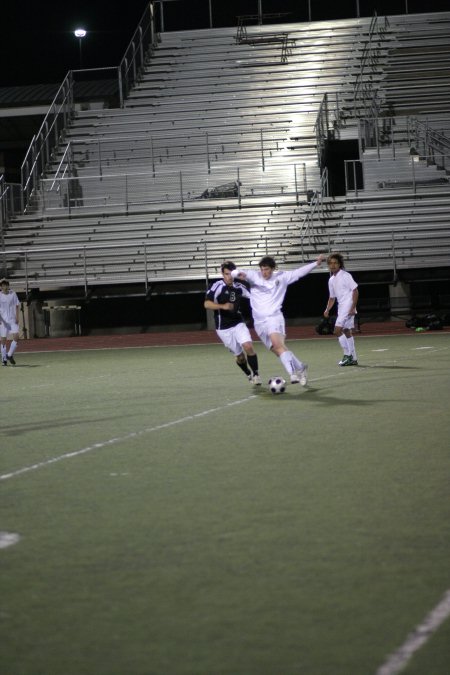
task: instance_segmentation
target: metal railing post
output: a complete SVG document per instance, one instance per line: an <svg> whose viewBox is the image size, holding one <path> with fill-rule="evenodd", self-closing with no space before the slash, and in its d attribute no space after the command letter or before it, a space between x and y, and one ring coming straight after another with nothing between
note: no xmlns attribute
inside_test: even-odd
<svg viewBox="0 0 450 675"><path fill-rule="evenodd" d="M240 209L241 207L241 193L240 186L241 188L240 181L240 171L238 166L237 171L237 179L238 205Z"/></svg>
<svg viewBox="0 0 450 675"><path fill-rule="evenodd" d="M28 254L26 249L25 251L24 261L25 275L25 281L26 293L28 296L29 291L28 272Z"/></svg>
<svg viewBox="0 0 450 675"><path fill-rule="evenodd" d="M352 161L353 167L353 175L355 190L355 196L358 197L357 174L356 176L356 160L354 160Z"/></svg>
<svg viewBox="0 0 450 675"><path fill-rule="evenodd" d="M4 247L4 226L6 222L7 218L6 205L5 199L6 195L6 189L4 186L4 179L3 175L0 175L0 226L1 244L2 250Z"/></svg>
<svg viewBox="0 0 450 675"><path fill-rule="evenodd" d="M180 197L181 207L183 211L184 209L184 203L183 188L182 171L179 172L180 191Z"/></svg>
<svg viewBox="0 0 450 675"><path fill-rule="evenodd" d="M139 25L138 29L140 37L139 44L139 48L141 65L145 64L144 63L143 41L143 37L142 26Z"/></svg>
<svg viewBox="0 0 450 675"><path fill-rule="evenodd" d="M306 163L303 163L303 180L304 194L306 195L308 191L307 175L306 168Z"/></svg>
<svg viewBox="0 0 450 675"><path fill-rule="evenodd" d="M42 181L41 184L42 205L42 213L45 214L46 212L46 206L45 187L45 181Z"/></svg>
<svg viewBox="0 0 450 675"><path fill-rule="evenodd" d="M294 162L294 179L295 191L296 201L297 207L299 204L299 196L298 191L297 174L296 165Z"/></svg>
<svg viewBox="0 0 450 675"><path fill-rule="evenodd" d="M84 278L84 284L85 296L87 296L88 289L87 272L87 267L86 250L86 246L83 246L83 258Z"/></svg>
<svg viewBox="0 0 450 675"><path fill-rule="evenodd" d="M99 137L97 142L98 144L98 160L99 172L99 176L102 177L102 165L101 146L101 141Z"/></svg>
<svg viewBox="0 0 450 675"><path fill-rule="evenodd" d="M151 153L152 168L153 178L155 178L155 165L154 154L153 137L150 137Z"/></svg>
<svg viewBox="0 0 450 675"><path fill-rule="evenodd" d="M391 247L392 251L393 267L393 274L395 280L397 277L396 253L395 250L395 235L394 231L392 231L391 236Z"/></svg>
<svg viewBox="0 0 450 675"><path fill-rule="evenodd" d="M147 246L144 242L144 266L145 281L144 283L145 291L147 294L148 288L148 265L147 250Z"/></svg>
<svg viewBox="0 0 450 675"><path fill-rule="evenodd" d="M210 167L211 169L210 164L209 143L209 138L207 130L206 133L206 146L207 164L208 174L212 173L211 172Z"/></svg>
<svg viewBox="0 0 450 675"><path fill-rule="evenodd" d="M262 171L264 172L265 170L265 160L264 153L263 134L263 130L261 128L260 132L261 146L262 167Z"/></svg>
<svg viewBox="0 0 450 675"><path fill-rule="evenodd" d="M207 290L209 286L208 262L208 255L207 242L208 241L204 240L204 254L205 274L206 286Z"/></svg>
<svg viewBox="0 0 450 675"><path fill-rule="evenodd" d="M131 42L132 50L132 60L133 76L133 80L136 81L137 79L136 57L136 47L134 41Z"/></svg>
<svg viewBox="0 0 450 675"><path fill-rule="evenodd" d="M412 179L413 191L415 195L416 193L416 186L415 167L415 162L414 157L416 156L411 156L412 172Z"/></svg>
<svg viewBox="0 0 450 675"><path fill-rule="evenodd" d="M124 107L124 101L123 84L121 68L120 64L117 69L118 79L119 102L119 107L122 108Z"/></svg>

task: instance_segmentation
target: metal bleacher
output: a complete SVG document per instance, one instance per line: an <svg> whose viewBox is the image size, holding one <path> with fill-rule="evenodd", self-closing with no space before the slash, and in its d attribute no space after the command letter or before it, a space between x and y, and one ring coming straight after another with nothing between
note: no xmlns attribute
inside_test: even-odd
<svg viewBox="0 0 450 675"><path fill-rule="evenodd" d="M362 149L360 162L364 178L362 190L353 185L347 190L345 212L333 245L345 255L349 267L355 270L371 270L388 269L394 271L424 268L447 268L450 252L450 180L450 116L448 107L450 86L450 13L434 15L400 16L389 17L390 30L396 35L383 66L383 76L377 84L378 114L376 119L360 120L359 132ZM364 133L369 126L370 134Z"/></svg>
<svg viewBox="0 0 450 675"><path fill-rule="evenodd" d="M18 290L43 289L198 280L215 273L225 256L242 265L253 265L268 251L287 267L297 265L323 251L336 248L344 253L351 269L363 269L446 265L450 251L448 224L450 193L446 172L422 154L412 167L411 117L424 121L444 135L450 128L448 97L450 78L450 13L390 17L385 31L376 35L378 59L365 73L360 68L372 25L370 17L330 22L247 26L244 37L231 28L161 33L140 76L121 108L77 111L60 140L43 175L26 204L26 212L11 219L3 233L4 269ZM330 197L317 158L317 118L324 96L330 93L339 101L338 117L327 120L326 135L360 139L365 185L340 197ZM359 80L376 89L376 143L363 142L363 117L367 117L367 100L355 105L355 83Z"/></svg>

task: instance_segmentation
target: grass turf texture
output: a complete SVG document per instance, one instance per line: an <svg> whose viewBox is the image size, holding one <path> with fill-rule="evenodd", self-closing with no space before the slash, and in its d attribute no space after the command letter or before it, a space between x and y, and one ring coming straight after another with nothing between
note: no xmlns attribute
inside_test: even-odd
<svg viewBox="0 0 450 675"><path fill-rule="evenodd" d="M290 386L282 397L251 387L222 345L17 355L17 368L3 368L0 395L2 412L1 475L98 444L97 449L1 480L1 529L22 535L19 544L0 551L2 608L0 616L2 636L1 665L7 675L295 675L359 675L374 672L436 604L450 585L448 470L450 342L447 334L357 339L359 368L337 368L340 352L335 339L290 342L296 354L310 363L310 388ZM448 619L403 672L447 675L449 659ZM283 372L274 356L257 344L264 381Z"/></svg>

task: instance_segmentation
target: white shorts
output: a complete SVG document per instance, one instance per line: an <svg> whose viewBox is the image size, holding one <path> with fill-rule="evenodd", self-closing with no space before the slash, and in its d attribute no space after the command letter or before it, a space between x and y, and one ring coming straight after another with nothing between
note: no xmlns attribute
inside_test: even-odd
<svg viewBox="0 0 450 675"><path fill-rule="evenodd" d="M19 326L17 323L13 322L8 323L8 322L1 321L0 324L0 337L5 338L12 334L18 334L19 332Z"/></svg>
<svg viewBox="0 0 450 675"><path fill-rule="evenodd" d="M354 327L355 315L348 315L348 309L346 309L345 312L339 312L336 319L335 326L338 326L345 330L352 330Z"/></svg>
<svg viewBox="0 0 450 675"><path fill-rule="evenodd" d="M236 356L240 355L243 352L242 345L247 342L251 342L252 340L249 330L245 324L241 322L235 326L231 327L232 328L217 330L216 333L225 346Z"/></svg>
<svg viewBox="0 0 450 675"><path fill-rule="evenodd" d="M285 321L284 317L281 313L276 315L275 315L268 318L263 321L255 321L254 326L256 333L267 349L271 350L272 344L269 336L274 333L277 333L285 336Z"/></svg>

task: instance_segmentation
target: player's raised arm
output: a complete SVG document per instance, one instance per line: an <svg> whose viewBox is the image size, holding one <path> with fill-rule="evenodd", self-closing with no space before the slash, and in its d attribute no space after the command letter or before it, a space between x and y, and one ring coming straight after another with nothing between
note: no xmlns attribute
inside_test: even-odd
<svg viewBox="0 0 450 675"><path fill-rule="evenodd" d="M247 275L244 270L239 269L235 269L231 271L231 275L233 279L238 279L245 280L247 279Z"/></svg>

